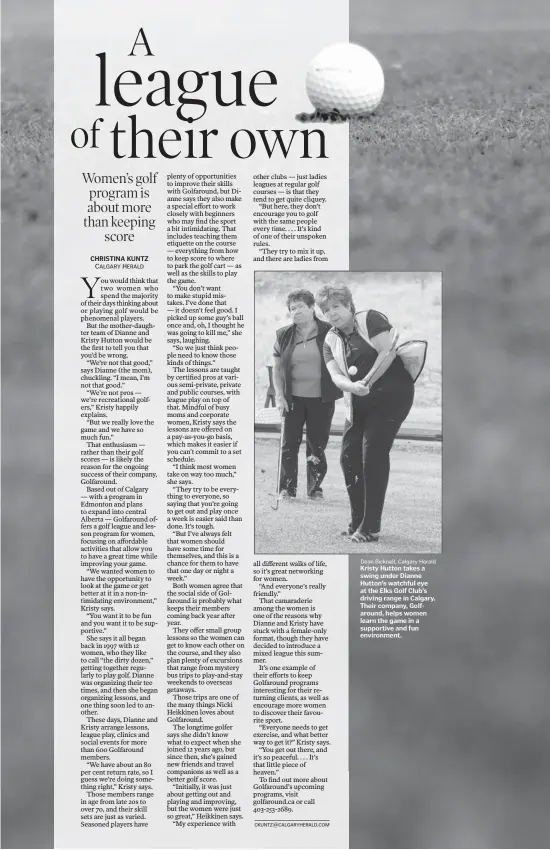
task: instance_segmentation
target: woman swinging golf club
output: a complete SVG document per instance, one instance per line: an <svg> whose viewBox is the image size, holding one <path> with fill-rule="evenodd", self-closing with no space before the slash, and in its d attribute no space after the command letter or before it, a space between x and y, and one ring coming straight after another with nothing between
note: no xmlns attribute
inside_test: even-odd
<svg viewBox="0 0 550 850"><path fill-rule="evenodd" d="M324 356L327 368L336 387L344 392L347 419L344 430L341 452L341 464L351 508L351 520L347 529L341 533L355 543L376 542L379 538L383 510L390 469L390 451L399 429L411 409L414 397L414 383L424 367L427 343L423 341L413 341L397 347L398 335L385 315L375 310L357 312L348 286L326 284L315 295L316 303L332 326L325 339Z"/></svg>

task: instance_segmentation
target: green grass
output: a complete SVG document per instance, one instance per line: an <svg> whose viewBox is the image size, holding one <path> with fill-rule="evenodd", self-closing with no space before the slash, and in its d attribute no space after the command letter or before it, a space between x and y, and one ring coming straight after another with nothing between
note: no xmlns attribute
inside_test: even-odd
<svg viewBox="0 0 550 850"><path fill-rule="evenodd" d="M487 285L512 288L525 275L539 274L550 236L547 199L550 150L547 144L550 64L547 35L517 34L475 34L376 38L376 51L386 70L387 88L381 110L369 119L352 122L350 129L350 214L352 267L356 269L379 268L442 269L475 290Z"/></svg>
<svg viewBox="0 0 550 850"><path fill-rule="evenodd" d="M277 512L271 509L276 503L277 460L278 438L258 435L255 440L255 554L262 554L314 554L333 554L436 553L441 551L441 443L396 441L391 454L392 469L385 503L382 532L379 543L359 546L341 537L340 532L348 527L350 510L339 461L341 437L331 437L326 452L328 468L323 484L324 500L314 501L307 499L305 481L305 450L300 450L297 498L291 502L280 502Z"/></svg>
<svg viewBox="0 0 550 850"><path fill-rule="evenodd" d="M41 36L23 41L8 41L3 44L3 67L9 69L2 81L2 192L3 254L2 259L5 363L10 379L19 380L21 371L33 365L35 386L40 390L41 380L51 381L53 362L51 354L53 303L52 281L53 271L53 88L52 47Z"/></svg>
<svg viewBox="0 0 550 850"><path fill-rule="evenodd" d="M28 4L20 16L29 15L30 29L39 29L38 20L42 22L42 34L34 38L18 38L11 15L3 13L2 146L2 365L3 394L2 425L2 525L3 537L2 604L3 674L4 679L3 716L3 840L12 847L30 847L54 841L50 831L53 788L51 727L53 704L52 657L53 565L53 283L53 77L52 45L47 42L48 29L34 2Z"/></svg>
<svg viewBox="0 0 550 850"><path fill-rule="evenodd" d="M416 34L422 32L434 33L473 30L477 31L539 29L550 29L550 8L546 0L496 0L415 0L369 0L350 0L350 27L352 39L361 42L377 33L383 32Z"/></svg>
<svg viewBox="0 0 550 850"><path fill-rule="evenodd" d="M549 704L547 619L550 600L548 553L550 549L548 449L549 371L550 255L549 32L388 36L368 38L368 18L357 11L357 39L372 47L387 70L387 90L382 109L370 119L351 124L350 187L351 268L441 269L443 273L443 417L445 437L443 460L443 554L428 579L437 600L417 638L398 647L361 641L352 625L351 660L352 740L365 742L363 748L351 747L351 847L548 847ZM351 624L359 617L357 576L352 579Z"/></svg>

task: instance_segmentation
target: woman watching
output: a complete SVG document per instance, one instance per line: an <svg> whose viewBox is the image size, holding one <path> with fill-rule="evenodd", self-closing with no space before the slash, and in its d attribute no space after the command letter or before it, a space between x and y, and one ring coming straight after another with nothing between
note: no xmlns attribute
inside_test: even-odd
<svg viewBox="0 0 550 850"><path fill-rule="evenodd" d="M336 399L342 397L342 391L333 383L326 367L323 355L323 344L330 325L316 318L314 296L309 290L297 289L289 293L286 303L292 322L277 330L273 354L274 358L273 376L277 405L282 417L283 436L279 488L279 494L282 499L296 498L298 470L298 455L305 427L306 441L307 494L310 499L323 498L322 483L327 471L325 451L329 437Z"/></svg>

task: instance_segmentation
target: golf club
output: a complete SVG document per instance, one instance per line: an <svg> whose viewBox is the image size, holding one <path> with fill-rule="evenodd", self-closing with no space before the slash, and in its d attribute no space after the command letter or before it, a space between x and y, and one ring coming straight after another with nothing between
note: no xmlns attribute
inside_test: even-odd
<svg viewBox="0 0 550 850"><path fill-rule="evenodd" d="M373 379L374 375L376 375L386 360L389 356L395 349L397 345L399 338L399 334L394 329L391 346L385 354L383 358L374 372L370 377L369 383L371 383ZM366 379L363 379L359 382L365 384Z"/></svg>
<svg viewBox="0 0 550 850"><path fill-rule="evenodd" d="M286 411L283 411L281 417L280 433L278 454L277 475L275 493L276 491L276 504L271 506L274 511L278 510L280 499L280 477L282 457L282 451L284 436L285 421Z"/></svg>

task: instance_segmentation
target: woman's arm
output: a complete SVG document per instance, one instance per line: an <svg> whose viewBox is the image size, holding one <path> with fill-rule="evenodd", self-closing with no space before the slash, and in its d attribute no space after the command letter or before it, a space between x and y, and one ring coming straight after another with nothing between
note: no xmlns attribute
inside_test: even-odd
<svg viewBox="0 0 550 850"><path fill-rule="evenodd" d="M334 359L329 361L326 365L333 382L338 388L345 392L350 392L356 395L363 396L368 394L369 389L362 381L353 382L343 374L340 368Z"/></svg>
<svg viewBox="0 0 550 850"><path fill-rule="evenodd" d="M288 411L289 407L284 395L284 386L282 370L281 356L274 356L273 361L273 380L276 396L276 405L278 408L281 415Z"/></svg>
<svg viewBox="0 0 550 850"><path fill-rule="evenodd" d="M399 337L398 332L393 328L390 330L384 331L371 338L371 343L378 353L376 360L369 372L361 382L365 385L371 385L377 381L387 370L397 355L396 348Z"/></svg>

